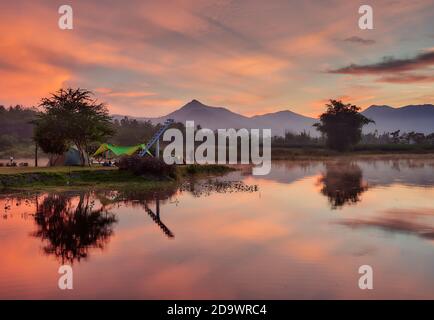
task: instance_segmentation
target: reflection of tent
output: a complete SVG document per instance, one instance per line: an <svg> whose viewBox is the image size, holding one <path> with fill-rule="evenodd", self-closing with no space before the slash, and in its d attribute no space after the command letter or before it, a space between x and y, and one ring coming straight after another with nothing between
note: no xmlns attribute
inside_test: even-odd
<svg viewBox="0 0 434 320"><path fill-rule="evenodd" d="M50 157L49 166L78 166L82 165L80 155L80 153L76 146L71 146L68 151L61 155L53 155ZM88 165L89 164L89 160L87 154L85 154L85 161L84 165Z"/></svg>
<svg viewBox="0 0 434 320"><path fill-rule="evenodd" d="M93 155L95 157L104 153L108 151L110 151L116 156L131 155L135 153L139 150L140 150L144 149L146 145L144 144L140 144L133 146L117 146L110 144L104 143L99 147ZM149 150L148 153L150 154Z"/></svg>

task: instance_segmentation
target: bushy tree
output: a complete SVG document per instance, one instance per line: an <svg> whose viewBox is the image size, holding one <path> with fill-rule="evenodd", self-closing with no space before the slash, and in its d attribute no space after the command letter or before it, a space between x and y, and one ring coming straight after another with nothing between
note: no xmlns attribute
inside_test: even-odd
<svg viewBox="0 0 434 320"><path fill-rule="evenodd" d="M80 88L76 89L69 88L67 89L61 89L47 98L42 99L40 105L43 109L35 122L36 126L35 131L35 139L44 151L50 149L55 151L58 144L59 151L66 145L75 144L79 151L82 164L85 164L85 154L89 151L90 145L94 142L101 142L114 133L110 117L106 105L98 102L92 98L92 92Z"/></svg>
<svg viewBox="0 0 434 320"><path fill-rule="evenodd" d="M46 118L41 119L35 123L34 132L34 140L42 150L45 153L59 156L68 150L69 144L64 131L54 119L52 119L48 116L44 117Z"/></svg>
<svg viewBox="0 0 434 320"><path fill-rule="evenodd" d="M326 143L329 148L340 151L344 151L355 145L360 141L362 132L362 127L374 121L367 118L360 113L360 108L354 105L341 103L343 101L332 100L326 105L327 111L320 116L320 122L313 125L326 137Z"/></svg>

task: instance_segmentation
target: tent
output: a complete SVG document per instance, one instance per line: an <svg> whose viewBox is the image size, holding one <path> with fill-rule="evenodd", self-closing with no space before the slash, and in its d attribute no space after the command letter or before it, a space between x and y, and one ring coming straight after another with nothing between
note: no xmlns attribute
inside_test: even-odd
<svg viewBox="0 0 434 320"><path fill-rule="evenodd" d="M146 145L144 144L140 144L133 146L118 146L110 144L104 143L99 147L93 155L93 157L95 157L104 153L108 151L110 151L116 156L132 155L133 154L140 150L144 149ZM153 155L149 152L148 150L148 154Z"/></svg>
<svg viewBox="0 0 434 320"><path fill-rule="evenodd" d="M76 146L71 146L64 154L60 155L52 155L49 160L48 166L78 166L82 165L80 155L80 153ZM89 159L87 154L85 154L85 161L84 165L88 165L89 163Z"/></svg>

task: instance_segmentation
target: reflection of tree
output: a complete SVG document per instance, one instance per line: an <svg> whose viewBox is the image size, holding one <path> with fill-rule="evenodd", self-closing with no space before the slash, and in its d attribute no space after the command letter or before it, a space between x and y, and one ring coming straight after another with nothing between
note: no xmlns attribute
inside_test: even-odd
<svg viewBox="0 0 434 320"><path fill-rule="evenodd" d="M358 165L354 163L343 163L326 164L326 173L322 175L319 181L322 185L321 193L326 196L327 196L331 205L332 209L336 209L348 204L354 204L360 201L360 195L368 189L367 184L362 180L363 176L362 171Z"/></svg>
<svg viewBox="0 0 434 320"><path fill-rule="evenodd" d="M145 209L145 210L151 218L160 228L168 238L174 238L174 233L162 222L160 214L160 198L163 203L176 194L178 188L168 188L158 191L127 190L115 191L102 191L97 194L99 200L106 206L118 205L122 203L128 206L135 207L139 206ZM150 208L151 202L155 202L156 209L155 212Z"/></svg>
<svg viewBox="0 0 434 320"><path fill-rule="evenodd" d="M251 186L247 185L240 181L223 181L210 179L206 180L193 180L186 181L181 185L175 185L169 186L158 191L146 190L127 189L114 191L99 191L94 194L105 207L119 206L121 204L132 207L142 207L168 238L175 238L174 234L162 220L160 213L160 203L164 204L179 192L189 192L196 197L208 196L213 193L258 192L258 187L255 185ZM155 202L155 212L150 208Z"/></svg>
<svg viewBox="0 0 434 320"><path fill-rule="evenodd" d="M35 216L35 221L38 228L34 235L41 238L46 244L43 251L47 254L53 255L64 263L66 262L71 263L87 257L90 249L95 248L103 249L108 242L113 232L112 228L116 220L115 215L101 208L97 210L92 209L94 205L90 194L81 194L77 197L69 196L65 194L54 194L48 196L38 207ZM77 205L74 205L74 200L78 201Z"/></svg>

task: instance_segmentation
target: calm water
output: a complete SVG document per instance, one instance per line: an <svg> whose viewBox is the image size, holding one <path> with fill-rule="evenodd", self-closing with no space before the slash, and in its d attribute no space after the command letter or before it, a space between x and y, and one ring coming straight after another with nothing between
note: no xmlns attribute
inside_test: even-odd
<svg viewBox="0 0 434 320"><path fill-rule="evenodd" d="M207 298L243 299L390 298L434 298L434 160L402 160L397 161L309 162L274 162L271 175L256 178L246 173L233 173L221 178L188 183L180 189L156 193L107 191L103 192L73 192L46 194L0 194L0 298ZM57 269L62 264L72 264L74 272L74 290L59 291ZM374 268L374 291L363 291L358 288L358 267L366 263Z"/></svg>

